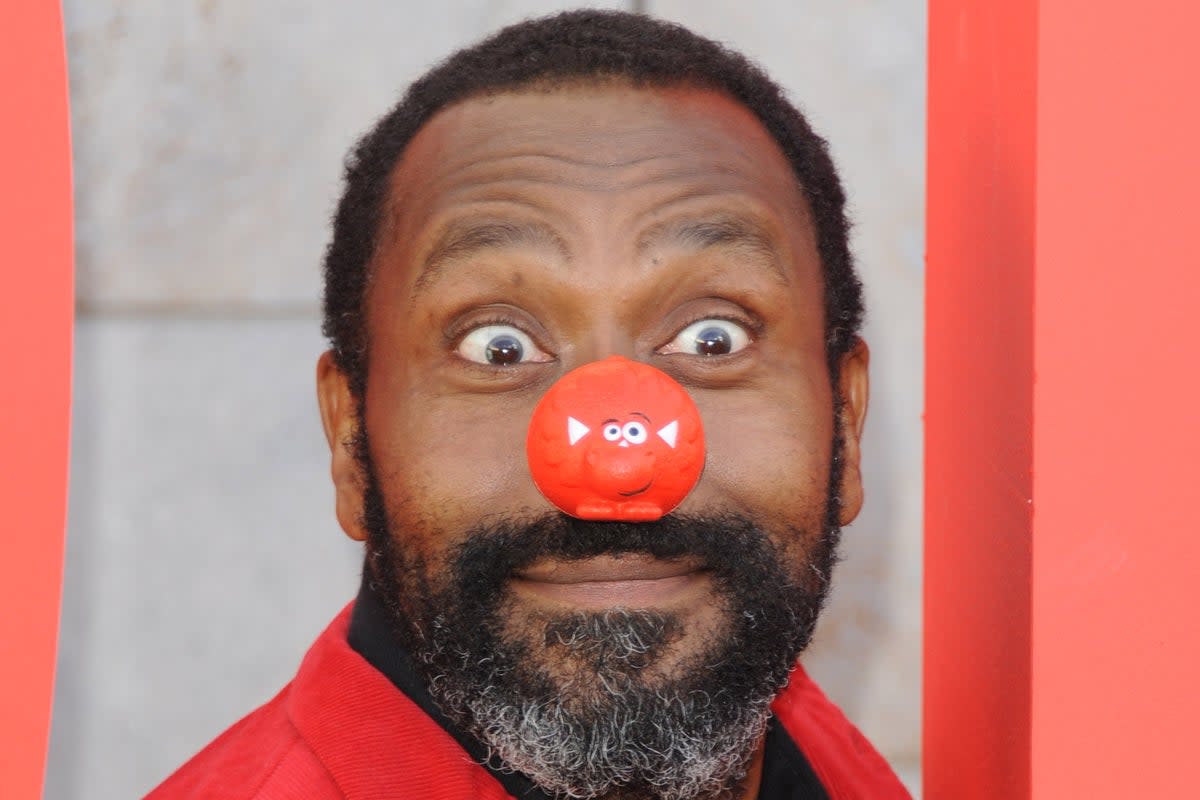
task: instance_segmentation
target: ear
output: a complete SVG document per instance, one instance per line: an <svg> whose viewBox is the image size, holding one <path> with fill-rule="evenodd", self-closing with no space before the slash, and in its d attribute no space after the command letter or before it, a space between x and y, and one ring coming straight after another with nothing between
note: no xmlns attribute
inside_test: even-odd
<svg viewBox="0 0 1200 800"><path fill-rule="evenodd" d="M317 363L317 393L322 423L331 454L331 472L336 494L336 514L340 525L349 537L358 541L364 541L367 535L362 523L363 495L363 477L353 449L359 423L356 402L351 392L348 379L336 365L332 351L325 351Z"/></svg>
<svg viewBox="0 0 1200 800"><path fill-rule="evenodd" d="M867 411L869 391L869 349L863 339L858 339L853 347L842 358L840 364L839 387L842 401L841 418L843 443L842 454L843 468L839 492L841 501L839 519L841 525L846 525L856 518L862 506L864 494L862 476L860 465L861 451L860 445Z"/></svg>

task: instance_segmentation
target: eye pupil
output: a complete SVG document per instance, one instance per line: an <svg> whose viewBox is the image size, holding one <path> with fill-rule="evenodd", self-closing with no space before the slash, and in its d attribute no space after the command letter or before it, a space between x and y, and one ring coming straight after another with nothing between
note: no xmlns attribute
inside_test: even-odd
<svg viewBox="0 0 1200 800"><path fill-rule="evenodd" d="M711 326L703 329L696 335L695 344L698 353L704 355L722 355L730 353L732 349L732 339L725 329L715 326Z"/></svg>
<svg viewBox="0 0 1200 800"><path fill-rule="evenodd" d="M500 365L519 363L523 356L523 347L516 337L506 334L493 337L488 343L486 349L486 357L489 363Z"/></svg>

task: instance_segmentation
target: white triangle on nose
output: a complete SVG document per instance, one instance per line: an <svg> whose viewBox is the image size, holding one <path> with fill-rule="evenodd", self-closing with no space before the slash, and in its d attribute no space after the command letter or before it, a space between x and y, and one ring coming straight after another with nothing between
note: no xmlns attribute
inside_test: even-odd
<svg viewBox="0 0 1200 800"><path fill-rule="evenodd" d="M678 430L678 421L673 421L657 431L657 435L663 439L671 448L675 448Z"/></svg>
<svg viewBox="0 0 1200 800"><path fill-rule="evenodd" d="M568 437L570 445L574 445L590 431L588 427L579 421L572 417L568 416L567 425L568 423Z"/></svg>

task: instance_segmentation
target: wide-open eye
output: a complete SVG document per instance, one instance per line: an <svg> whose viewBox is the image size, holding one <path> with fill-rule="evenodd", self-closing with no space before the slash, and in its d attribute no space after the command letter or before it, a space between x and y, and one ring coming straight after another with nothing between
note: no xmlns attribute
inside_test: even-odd
<svg viewBox="0 0 1200 800"><path fill-rule="evenodd" d="M622 432L624 439L632 444L641 444L645 442L647 438L647 431L645 425L640 422L628 422L623 427Z"/></svg>
<svg viewBox="0 0 1200 800"><path fill-rule="evenodd" d="M616 441L621 438L622 431L621 426L614 422L605 423L603 430L603 435L606 440L612 442Z"/></svg>
<svg viewBox="0 0 1200 800"><path fill-rule="evenodd" d="M725 355L735 353L745 348L750 342L750 335L745 327L733 321L722 319L704 319L693 323L681 330L671 342L658 352L665 353L678 353L706 356Z"/></svg>
<svg viewBox="0 0 1200 800"><path fill-rule="evenodd" d="M543 362L551 360L550 356L538 348L528 335L514 326L501 324L492 324L475 328L464 337L457 348L457 353L468 361L496 366L508 366L526 362Z"/></svg>

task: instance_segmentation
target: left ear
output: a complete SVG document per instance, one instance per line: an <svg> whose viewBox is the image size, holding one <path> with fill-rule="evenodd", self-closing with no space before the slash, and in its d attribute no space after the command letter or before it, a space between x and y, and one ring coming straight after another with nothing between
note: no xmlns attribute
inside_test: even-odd
<svg viewBox="0 0 1200 800"><path fill-rule="evenodd" d="M348 379L336 365L332 351L325 351L317 363L317 391L320 414L331 454L331 475L335 489L335 505L337 520L347 535L357 541L363 541L368 537L362 521L364 481L354 449L354 441L358 424L363 424L358 418L358 406L350 389Z"/></svg>
<svg viewBox="0 0 1200 800"><path fill-rule="evenodd" d="M841 455L843 467L839 492L841 501L839 519L840 525L846 525L856 518L862 506L864 494L862 476L860 465L861 451L860 445L867 411L869 391L869 348L860 337L851 349L841 358L838 390L842 399L841 417L843 446Z"/></svg>

